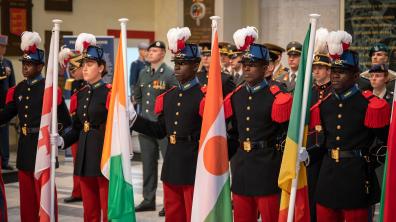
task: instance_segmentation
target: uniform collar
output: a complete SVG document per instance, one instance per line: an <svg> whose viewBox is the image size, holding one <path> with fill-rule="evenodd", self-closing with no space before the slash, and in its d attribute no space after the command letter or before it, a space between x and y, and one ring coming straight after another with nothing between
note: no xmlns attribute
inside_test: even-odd
<svg viewBox="0 0 396 222"><path fill-rule="evenodd" d="M319 86L320 85L316 85L317 89L322 90L324 90L330 87L331 85L331 81L328 82L324 84Z"/></svg>
<svg viewBox="0 0 396 222"><path fill-rule="evenodd" d="M165 63L162 63L158 68L158 69L151 73L153 74L158 72L162 74L165 70L164 65L165 67ZM145 70L149 73L153 70L151 66L151 64L150 64L148 65L147 66L147 70Z"/></svg>
<svg viewBox="0 0 396 222"><path fill-rule="evenodd" d="M184 84L180 84L179 82L178 88L183 91L185 91L189 89L198 84L199 84L199 81L197 77L195 77L195 78L191 80Z"/></svg>
<svg viewBox="0 0 396 222"><path fill-rule="evenodd" d="M257 84L256 85L252 87L247 84L246 83L246 88L249 93L253 94L262 89L263 89L268 86L268 82L265 80L264 79L261 83Z"/></svg>
<svg viewBox="0 0 396 222"><path fill-rule="evenodd" d="M37 83L41 80L44 79L40 73L39 75L32 79L27 79L27 84L29 85L33 85Z"/></svg>
<svg viewBox="0 0 396 222"><path fill-rule="evenodd" d="M95 89L105 84L103 80L101 78L100 80L93 84L87 84L93 89Z"/></svg>
<svg viewBox="0 0 396 222"><path fill-rule="evenodd" d="M354 86L347 90L341 94L336 94L338 93L334 92L335 97L339 100L343 100L342 101L347 99L354 95L358 92L360 91L357 85L354 85Z"/></svg>
<svg viewBox="0 0 396 222"><path fill-rule="evenodd" d="M385 86L384 89L379 92L374 90L373 89L373 94L378 97L380 98L384 98L387 92L387 90Z"/></svg>

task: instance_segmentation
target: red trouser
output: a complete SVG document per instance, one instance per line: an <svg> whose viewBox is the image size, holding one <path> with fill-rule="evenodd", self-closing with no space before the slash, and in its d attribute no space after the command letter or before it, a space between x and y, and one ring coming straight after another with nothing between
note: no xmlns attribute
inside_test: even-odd
<svg viewBox="0 0 396 222"><path fill-rule="evenodd" d="M1 169L0 167L0 192L1 192L0 199L0 221L5 222L9 221L8 220L7 213L7 208L5 192L4 183L2 178L2 174ZM1 158L0 160L0 165L1 167Z"/></svg>
<svg viewBox="0 0 396 222"><path fill-rule="evenodd" d="M20 210L21 222L26 222L24 221L33 222L39 221L40 197L40 185L38 181L34 177L34 172L19 170L18 175L20 195ZM55 192L55 216L56 221L58 220L57 209L57 200L56 189Z"/></svg>
<svg viewBox="0 0 396 222"><path fill-rule="evenodd" d="M262 221L269 222L278 222L279 206L279 194L264 196L245 196L232 193L233 200L234 212L234 222L256 222L259 211L261 215Z"/></svg>
<svg viewBox="0 0 396 222"><path fill-rule="evenodd" d="M367 222L368 220L368 208L350 209L335 209L324 207L323 205L317 204L316 203L317 217L317 222Z"/></svg>
<svg viewBox="0 0 396 222"><path fill-rule="evenodd" d="M80 183L82 194L83 205L84 213L84 221L89 222L100 222L102 217L103 222L108 222L107 216L108 210L108 180L104 177L96 177L80 176Z"/></svg>
<svg viewBox="0 0 396 222"><path fill-rule="evenodd" d="M192 201L193 197L193 192L194 188L193 185L172 185L163 181L164 197L164 206L166 214L165 215L165 222L190 222L191 220Z"/></svg>
<svg viewBox="0 0 396 222"><path fill-rule="evenodd" d="M77 198L81 198L82 194L81 195L80 178L81 177L73 175L73 188L71 196ZM78 143L76 143L71 146L72 155L73 159L73 163L75 163L77 152L78 147Z"/></svg>

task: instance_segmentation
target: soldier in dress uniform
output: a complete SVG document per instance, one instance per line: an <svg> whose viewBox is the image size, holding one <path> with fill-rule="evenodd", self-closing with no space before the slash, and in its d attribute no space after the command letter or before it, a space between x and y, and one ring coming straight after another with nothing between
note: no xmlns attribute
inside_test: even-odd
<svg viewBox="0 0 396 222"><path fill-rule="evenodd" d="M324 140L319 149L325 149L316 189L317 217L317 222L343 222L368 221L369 206L379 201L380 190L373 166L374 162L369 150L370 145L377 138L383 141L386 140L389 126L390 108L386 101L376 97L369 91L361 92L356 85L359 74L359 65L357 53L346 49L339 58L333 60L331 66L331 80L334 91L323 99L318 101L311 109L310 129L323 130ZM340 48L343 43L339 42Z"/></svg>
<svg viewBox="0 0 396 222"><path fill-rule="evenodd" d="M20 192L20 214L22 222L28 221L30 222L39 221L40 198L40 186L34 176L35 164L37 147L41 118L41 114L45 84L45 80L41 73L44 66L44 51L36 47L42 42L37 32L24 32L22 35L21 48L24 53L21 59L22 63L22 74L26 79L19 83L14 87L9 89L7 95L5 108L0 111L0 125L10 121L13 117L17 115L19 119L20 129L20 136L18 141L17 160L18 177ZM71 125L71 122L66 105L62 97L62 93L58 91L58 114L59 128L60 132Z"/></svg>
<svg viewBox="0 0 396 222"><path fill-rule="evenodd" d="M243 83L244 82L243 71L243 67L241 61L243 52L237 49L236 46L233 45L231 48L230 52L229 50L229 55L230 57L232 70L231 74L233 77L234 82L236 86L237 86Z"/></svg>
<svg viewBox="0 0 396 222"><path fill-rule="evenodd" d="M277 45L270 43L264 43L263 45L267 47L269 51L270 55L270 66L274 66L271 69L266 71L271 71L271 75L273 80L277 79L280 76L285 76L289 69L286 67L282 65L281 61L282 57L282 53L285 52L285 49Z"/></svg>
<svg viewBox="0 0 396 222"><path fill-rule="evenodd" d="M196 71L199 65L200 59L200 53L198 45L186 43L184 48L178 48L177 43L173 42L169 38L169 47L175 55L173 59L175 63L175 75L178 81L178 86L174 87L157 97L155 105L155 112L159 115L156 121L140 116L137 117L132 129L152 137L161 138L165 137L169 140L163 164L161 178L163 182L165 211L166 211L165 222L187 222L191 220L191 216L193 192L193 188L195 177L200 134L202 121L203 107L202 103L204 96L203 90L196 75ZM177 35L178 31L172 28L168 33L168 36ZM179 40L187 40L188 36ZM169 33L173 30L173 34Z"/></svg>
<svg viewBox="0 0 396 222"><path fill-rule="evenodd" d="M389 47L383 43L376 43L370 48L369 52L369 56L371 59L371 65L388 65L389 61L389 57L390 51ZM370 84L370 72L369 74L370 69L368 69L360 74L361 77L358 82L359 87L363 90L367 89L372 90L372 88ZM392 70L388 69L388 82L387 86L388 90L393 92L394 90L394 85L396 77L396 72Z"/></svg>
<svg viewBox="0 0 396 222"><path fill-rule="evenodd" d="M318 54L320 53L314 55L312 69L314 84L312 88L311 99L311 104L316 104L319 100L323 100L330 94L332 90L330 78L331 68L331 62L330 57L326 54ZM307 168L307 173L308 189L310 209L311 222L316 222L316 203L315 198L316 186L317 182L322 161L321 162L321 158L311 158L318 161L311 161ZM325 149L319 149L320 144L322 144L324 137L322 130L317 131L313 128L308 135L308 139L307 144L308 150L313 149L317 151L315 155L319 156L323 156Z"/></svg>
<svg viewBox="0 0 396 222"><path fill-rule="evenodd" d="M253 43L242 59L245 83L239 86L225 98L225 117L231 121L232 128L229 132L230 155L234 154L231 160L232 186L232 194L234 213L234 221L238 222L247 221L257 221L257 212L261 214L262 221L269 221L273 222L278 221L280 190L278 187L278 178L282 157L282 151L280 145L285 138L292 104L292 95L282 92L278 85L270 85L264 77L269 61L268 49L262 45Z"/></svg>
<svg viewBox="0 0 396 222"><path fill-rule="evenodd" d="M138 108L138 114L145 118L155 121L157 120L158 116L154 111L154 105L157 97L177 84L177 82L172 69L163 61L166 51L164 42L156 41L148 47L147 65L141 72L134 89L135 100ZM138 136L141 149L141 154L143 166L143 200L135 209L136 212L147 211L152 211L156 210L156 193L158 181L158 163L159 153L160 151L163 158L165 156L167 144L167 139L159 139L142 134ZM162 217L164 213L163 209L158 213Z"/></svg>
<svg viewBox="0 0 396 222"><path fill-rule="evenodd" d="M201 63L199 67L198 68L197 76L201 85L206 86L208 82L208 74L210 65L211 55L211 43L209 42L203 42L199 44L199 45L201 49ZM232 76L224 73L223 71L221 74L222 86L223 96L225 96L233 90L234 90L235 86Z"/></svg>
<svg viewBox="0 0 396 222"><path fill-rule="evenodd" d="M286 84L288 92L292 92L293 91L295 86L296 80L298 73L298 71L302 47L301 43L300 43L296 41L292 41L287 45L286 49L288 57L288 62L289 68L288 73L283 74L274 79L276 80L285 84Z"/></svg>
<svg viewBox="0 0 396 222"><path fill-rule="evenodd" d="M3 58L6 52L6 48L8 43L8 36L0 35L0 109L3 109L5 106L6 95L9 88L15 86L15 76L13 66L10 60ZM13 168L9 164L9 124L7 124L0 126L0 147L1 165L2 169L13 170Z"/></svg>
<svg viewBox="0 0 396 222"><path fill-rule="evenodd" d="M221 68L222 72L226 73L227 74L231 74L232 69L231 64L230 57L227 55L229 55L229 51L231 44L226 42L220 42L219 44L220 56L221 64Z"/></svg>
<svg viewBox="0 0 396 222"><path fill-rule="evenodd" d="M76 50L82 52L82 65L83 77L86 82L85 86L77 92L77 103L75 106L76 110L71 110L73 117L73 124L71 129L60 137L56 138L51 138L51 142L54 141L59 146L64 147L68 147L78 141L78 147L74 169L74 175L79 175L82 195L84 214L84 221L107 221L108 197L108 181L102 174L100 165L103 146L106 123L110 97L111 85L105 84L102 78L106 71L106 64L103 56L104 52L102 48L94 45L96 43L95 36L85 33L81 33L77 39L81 39L81 43L76 41Z"/></svg>
<svg viewBox="0 0 396 222"><path fill-rule="evenodd" d="M72 95L70 98L70 103L69 110L74 112L69 112L72 117L77 113L75 113L77 102L77 92L84 87L86 83L83 78L82 68L81 65L82 55L76 51L62 46L62 48L59 54L59 62L61 67L69 73L72 78L66 79L65 89L71 91ZM73 175L73 186L71 196L64 199L64 202L67 203L77 202L82 200L82 197L80 183L80 179L78 175ZM74 164L76 161L77 150L78 148L78 143L74 143L71 147L71 150Z"/></svg>

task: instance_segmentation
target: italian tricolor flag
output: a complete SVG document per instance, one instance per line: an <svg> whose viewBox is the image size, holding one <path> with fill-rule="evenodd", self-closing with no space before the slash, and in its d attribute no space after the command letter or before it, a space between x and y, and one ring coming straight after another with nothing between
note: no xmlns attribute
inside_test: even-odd
<svg viewBox="0 0 396 222"><path fill-rule="evenodd" d="M122 51L122 41L120 37L116 61L110 103L107 119L105 137L101 163L101 170L103 174L109 181L108 204L108 219L112 221L125 221L132 222L136 221L135 215L133 191L129 157L130 153L130 140L129 119L127 113L127 100L125 83L124 62Z"/></svg>
<svg viewBox="0 0 396 222"><path fill-rule="evenodd" d="M310 104L302 104L303 98L303 92L304 86L308 49L310 38L310 34L311 28L309 28L304 41L298 73L298 76L294 92L292 108L285 146L278 182L279 186L282 190L279 217L279 222L286 222L288 215L290 197L292 184L292 180L297 176L296 169L298 160L300 125L302 110L303 105L307 106L306 120L305 123L302 146L305 147L306 145L308 126ZM300 168L298 176L298 180L296 196L294 208L294 222L309 222L310 220L308 193L306 169L304 163L299 163ZM310 95L308 95L308 101L310 101ZM311 89L311 85L308 85L309 89Z"/></svg>
<svg viewBox="0 0 396 222"><path fill-rule="evenodd" d="M387 157L384 169L385 169L384 173L382 189L380 214L379 221L382 222L392 222L396 221L396 196L394 192L396 188L396 178L395 174L396 170L396 113L396 99L394 95L392 108L392 114L389 132L388 138L388 142Z"/></svg>
<svg viewBox="0 0 396 222"><path fill-rule="evenodd" d="M232 215L230 195L230 182L229 173L228 152L226 134L226 128L223 101L221 78L220 58L218 44L218 35L215 30L212 46L212 54L208 80L208 85L205 102L201 132L197 165L193 201L191 222L227 222L232 221Z"/></svg>

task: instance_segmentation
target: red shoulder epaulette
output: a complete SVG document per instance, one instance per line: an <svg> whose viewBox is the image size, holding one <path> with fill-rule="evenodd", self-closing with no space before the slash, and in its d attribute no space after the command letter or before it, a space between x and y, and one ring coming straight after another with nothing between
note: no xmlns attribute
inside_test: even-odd
<svg viewBox="0 0 396 222"><path fill-rule="evenodd" d="M157 96L154 109L154 113L158 115L162 113L163 109L163 101L165 94L166 94L176 88L176 86L173 86L173 87L161 94L162 95Z"/></svg>
<svg viewBox="0 0 396 222"><path fill-rule="evenodd" d="M386 100L379 98L372 93L371 91L367 90L362 92L362 94L369 102L366 112L365 118L365 122L364 123L366 127L371 128L380 128L384 127L389 124L390 118L391 109L389 105L386 101Z"/></svg>
<svg viewBox="0 0 396 222"><path fill-rule="evenodd" d="M310 112L310 116L309 129L313 129L317 126L321 125L320 112L320 104L324 101L328 99L332 94L333 93L328 93L323 99L319 99L312 107L311 105Z"/></svg>
<svg viewBox="0 0 396 222"><path fill-rule="evenodd" d="M238 85L234 90L227 95L224 99L223 106L224 104L224 111L225 119L227 119L233 115L232 105L231 100L232 95L234 94L241 89L243 85Z"/></svg>
<svg viewBox="0 0 396 222"><path fill-rule="evenodd" d="M6 95L6 99L5 104L7 104L13 101L15 90L16 86L9 88Z"/></svg>
<svg viewBox="0 0 396 222"><path fill-rule="evenodd" d="M293 98L291 94L281 91L279 87L277 85L273 85L269 87L271 92L275 97L275 99L272 106L272 111L271 116L273 121L278 123L282 123L287 121L290 119L290 115L292 106Z"/></svg>
<svg viewBox="0 0 396 222"><path fill-rule="evenodd" d="M108 95L107 93L106 106L107 110L108 110L110 105L111 93L112 85L110 84L106 84L106 88L110 89L109 90Z"/></svg>

